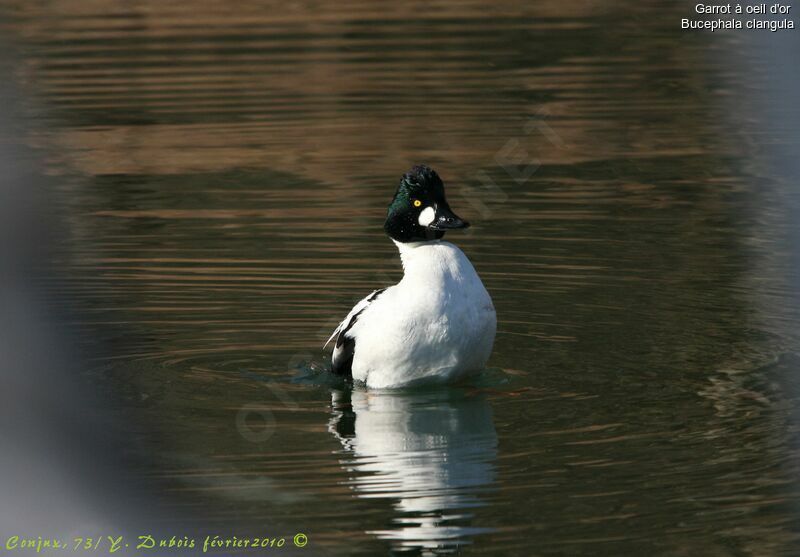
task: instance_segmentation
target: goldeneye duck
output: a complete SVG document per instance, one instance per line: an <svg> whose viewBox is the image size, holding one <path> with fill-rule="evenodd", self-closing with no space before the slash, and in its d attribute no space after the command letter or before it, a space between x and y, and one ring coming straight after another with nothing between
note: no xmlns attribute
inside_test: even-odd
<svg viewBox="0 0 800 557"><path fill-rule="evenodd" d="M491 353L496 331L496 315L491 298L466 255L456 246L441 239L447 230L468 228L469 224L452 212L446 200L443 182L435 171L424 165L414 167L404 175L389 207L384 229L399 249L405 275L398 284L371 293L354 307L332 334L325 346L336 337L332 358L332 373L350 377L373 388L393 388L428 382L441 383L455 381L483 369Z"/></svg>

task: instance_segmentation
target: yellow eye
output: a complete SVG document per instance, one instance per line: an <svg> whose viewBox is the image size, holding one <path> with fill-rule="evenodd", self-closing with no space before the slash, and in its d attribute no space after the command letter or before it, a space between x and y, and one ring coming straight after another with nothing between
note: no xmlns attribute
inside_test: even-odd
<svg viewBox="0 0 800 557"><path fill-rule="evenodd" d="M416 199L413 202L414 207L419 207L423 204L422 203L420 200Z"/></svg>

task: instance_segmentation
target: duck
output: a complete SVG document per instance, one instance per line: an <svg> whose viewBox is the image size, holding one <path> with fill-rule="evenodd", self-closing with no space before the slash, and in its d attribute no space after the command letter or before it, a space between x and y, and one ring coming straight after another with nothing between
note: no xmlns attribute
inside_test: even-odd
<svg viewBox="0 0 800 557"><path fill-rule="evenodd" d="M375 290L356 304L333 332L323 349L335 339L331 360L331 372L370 388L385 389L456 382L484 370L493 348L497 321L493 302L471 262L461 249L443 239L445 232L468 228L470 224L452 211L445 196L444 183L436 172L427 165L416 165L403 175L388 209L383 229L398 248L403 270L403 278L395 285Z"/></svg>

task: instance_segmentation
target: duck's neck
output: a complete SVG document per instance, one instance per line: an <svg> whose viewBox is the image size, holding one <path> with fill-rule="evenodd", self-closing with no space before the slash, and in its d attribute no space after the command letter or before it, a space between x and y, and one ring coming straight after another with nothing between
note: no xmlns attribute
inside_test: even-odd
<svg viewBox="0 0 800 557"><path fill-rule="evenodd" d="M424 275L435 274L441 272L443 264L448 258L447 249L440 249L446 246L453 246L451 244L442 240L433 240L431 241L409 242L406 243L394 241L398 248L400 254L405 276L416 275Z"/></svg>

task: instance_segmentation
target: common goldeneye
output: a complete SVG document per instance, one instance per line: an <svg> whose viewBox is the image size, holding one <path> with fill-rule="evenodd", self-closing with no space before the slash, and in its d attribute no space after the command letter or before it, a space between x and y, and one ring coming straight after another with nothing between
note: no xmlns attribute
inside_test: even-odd
<svg viewBox="0 0 800 557"><path fill-rule="evenodd" d="M451 382L483 369L492 350L496 329L496 315L491 298L466 255L454 245L441 239L447 230L467 228L469 224L453 213L446 201L443 182L434 170L424 165L414 167L404 175L389 207L384 229L399 249L405 275L398 284L373 292L357 304L335 330L326 344L336 338L332 359L332 373L348 376L373 388L392 388L427 382L438 383Z"/></svg>

